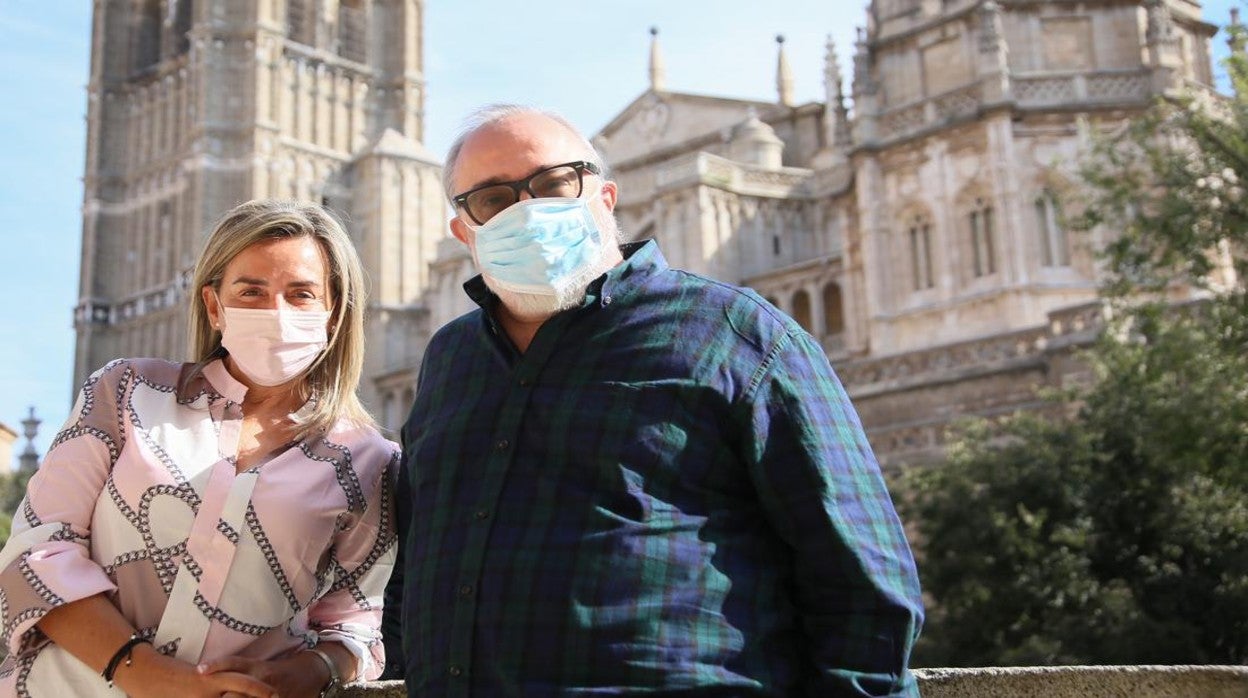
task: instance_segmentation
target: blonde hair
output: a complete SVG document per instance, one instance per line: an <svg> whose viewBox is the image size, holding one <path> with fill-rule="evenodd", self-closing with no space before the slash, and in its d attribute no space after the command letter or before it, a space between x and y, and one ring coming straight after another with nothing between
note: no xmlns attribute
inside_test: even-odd
<svg viewBox="0 0 1248 698"><path fill-rule="evenodd" d="M256 243L275 239L312 237L322 250L326 263L331 304L328 345L306 372L298 389L302 399L315 398L315 407L300 420L299 438L326 431L342 418L363 427L376 425L359 400L357 390L363 368L364 346L363 316L366 303L366 291L362 266L352 242L340 222L327 210L314 204L289 200L259 199L244 203L225 213L214 225L206 240L194 270L190 298L189 331L190 353L197 366L188 376L196 376L206 364L229 353L221 344L221 334L212 327L201 290L207 285L218 291L227 265L241 252Z"/></svg>

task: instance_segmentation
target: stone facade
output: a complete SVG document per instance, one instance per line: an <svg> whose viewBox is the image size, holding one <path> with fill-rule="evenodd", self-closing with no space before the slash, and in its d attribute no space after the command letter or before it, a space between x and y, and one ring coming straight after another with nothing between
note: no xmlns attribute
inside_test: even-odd
<svg viewBox="0 0 1248 698"><path fill-rule="evenodd" d="M780 46L776 101L742 100L667 91L657 36L651 50L651 85L594 137L621 188L617 213L627 239L656 238L672 265L752 287L801 322L823 345L849 388L883 462L938 458L948 423L963 415L997 416L1037 405L1036 388L1082 379L1071 350L1092 338L1100 316L1093 248L1102 241L1068 236L1061 223L1080 157L1093 133L1121 123L1169 90L1213 91L1208 42L1215 31L1193 0L877 0L868 7L847 81L829 45L823 102L792 104L790 67ZM373 282L364 398L386 427L397 427L411 402L419 360L429 333L471 306L459 286L473 271L466 249L446 236L438 163L422 146L423 91L420 0L96 0L76 378L118 355L181 356L187 276L201 231L233 203L260 195L321 199L344 213Z"/></svg>
<svg viewBox="0 0 1248 698"><path fill-rule="evenodd" d="M752 287L797 319L821 341L852 395L882 462L921 461L939 457L949 423L963 415L998 416L1038 405L1036 389L1081 379L1071 348L1091 340L1099 323L1098 270L1093 251L1103 240L1067 235L1061 220L1091 134L1120 124L1166 91L1212 92L1208 42L1216 28L1202 21L1198 3L1175 0L1083 2L877 0L867 10L867 27L859 32L852 75L852 114L833 45L829 45L825 73L826 102L791 106L783 88L787 67L781 43L776 102L730 100L669 92L652 64L652 85L596 137L622 187L618 211L627 236L657 238L674 265Z"/></svg>
<svg viewBox="0 0 1248 698"><path fill-rule="evenodd" d="M75 381L117 356L184 357L186 304L191 266L214 218L238 203L256 197L290 197L324 202L342 215L363 259L371 284L364 400L375 409L410 394L429 325L422 302L447 214L440 187L440 163L422 147L424 108L422 0L95 0L89 103L80 300L75 313L77 341Z"/></svg>

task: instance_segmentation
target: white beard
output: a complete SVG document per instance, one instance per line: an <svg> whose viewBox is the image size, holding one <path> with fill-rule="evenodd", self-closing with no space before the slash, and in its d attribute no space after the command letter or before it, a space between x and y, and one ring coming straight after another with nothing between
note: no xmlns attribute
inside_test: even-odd
<svg viewBox="0 0 1248 698"><path fill-rule="evenodd" d="M619 232L618 223L610 212L603 216L594 211L594 215L604 240L596 260L581 270L559 290L551 294L543 294L520 292L504 288L488 274L482 272L482 277L488 288L497 295L508 312L519 320L530 322L543 321L560 312L579 306L584 299L589 285L597 278L618 264Z"/></svg>
<svg viewBox="0 0 1248 698"><path fill-rule="evenodd" d="M560 312L577 306L584 297L588 283L580 283L567 287L562 293L551 295L517 292L497 286L489 276L483 276L485 282L498 297L510 314L523 321L542 321Z"/></svg>

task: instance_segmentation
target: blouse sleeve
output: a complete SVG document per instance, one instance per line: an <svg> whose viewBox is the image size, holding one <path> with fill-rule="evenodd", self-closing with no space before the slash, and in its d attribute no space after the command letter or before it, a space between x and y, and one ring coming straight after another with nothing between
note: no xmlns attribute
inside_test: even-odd
<svg viewBox="0 0 1248 698"><path fill-rule="evenodd" d="M319 640L340 642L357 657L360 664L358 680L375 680L385 668L385 654L381 631L382 612L385 587L394 564L396 544L394 506L394 493L399 457L392 444L386 443L388 450L373 457L388 458L383 467L376 468L367 507L354 525L336 535L329 563L334 573L334 580L328 592L309 608L309 626L319 634Z"/></svg>
<svg viewBox="0 0 1248 698"><path fill-rule="evenodd" d="M90 557L91 525L95 504L124 445L125 433L119 403L133 377L133 369L125 360L117 360L94 373L83 385L67 423L54 439L41 464L27 484L26 494L14 515L11 534L0 553L0 588L7 606L3 628L3 640L9 652L17 655L37 649L47 640L35 625L50 609L103 592L113 592L116 588L101 566Z"/></svg>

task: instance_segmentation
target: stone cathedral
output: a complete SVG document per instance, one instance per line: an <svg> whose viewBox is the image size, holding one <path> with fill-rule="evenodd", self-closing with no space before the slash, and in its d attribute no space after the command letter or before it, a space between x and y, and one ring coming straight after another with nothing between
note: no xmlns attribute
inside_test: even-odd
<svg viewBox="0 0 1248 698"><path fill-rule="evenodd" d="M858 35L850 76L843 75L831 44L824 69L826 101L794 104L790 68L780 40L775 100L759 101L668 91L657 34L650 45L651 84L594 137L622 190L617 210L626 238L656 238L672 265L752 287L794 317L820 341L852 395L883 464L938 458L950 423L962 415L994 416L1037 405L1036 389L1081 379L1070 350L1089 342L1100 322L1094 241L1066 234L1062 222L1080 157L1095 133L1127 120L1161 94L1183 91L1214 95L1209 43L1216 32L1195 0L873 0ZM446 235L439 160L423 147L422 0L95 0L75 381L116 356L183 357L187 280L201 234L217 215L244 199L268 196L319 199L343 215L371 275L365 400L386 428L400 424L412 399L420 357L431 331L471 307L460 286L474 271L466 249Z"/></svg>

